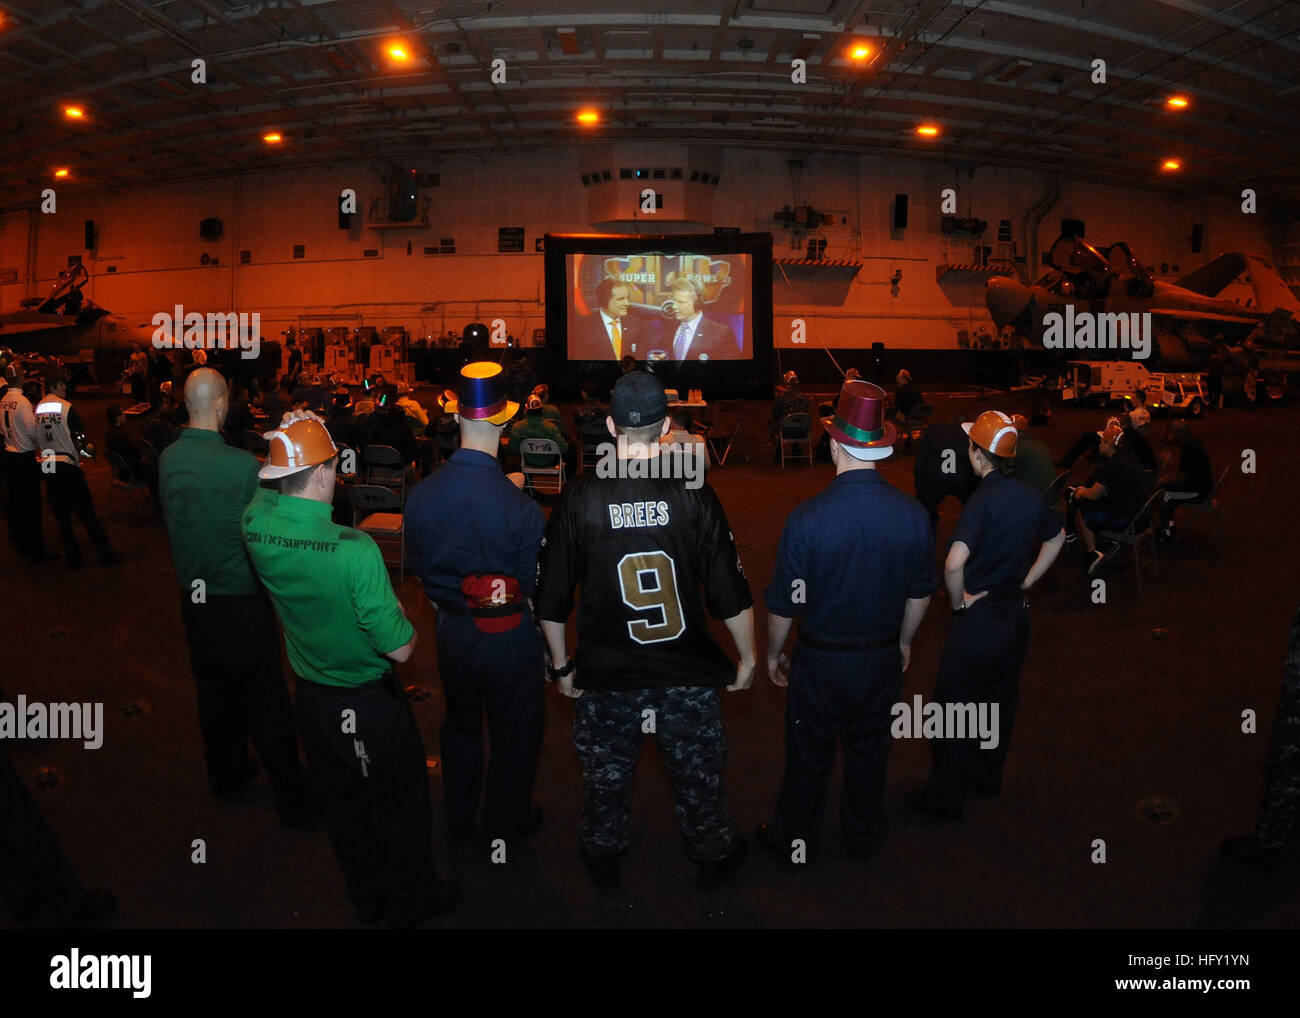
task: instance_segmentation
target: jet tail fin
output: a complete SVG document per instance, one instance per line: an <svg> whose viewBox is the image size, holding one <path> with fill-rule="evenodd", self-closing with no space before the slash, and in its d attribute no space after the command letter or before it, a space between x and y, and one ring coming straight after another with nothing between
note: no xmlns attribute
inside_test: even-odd
<svg viewBox="0 0 1300 1018"><path fill-rule="evenodd" d="M1240 275L1248 272L1254 293L1256 309L1264 312L1281 309L1300 314L1300 302L1268 259L1258 255L1240 252L1231 252L1219 256L1180 279L1177 285L1209 297L1216 296Z"/></svg>
<svg viewBox="0 0 1300 1018"><path fill-rule="evenodd" d="M1252 254L1244 254L1256 298L1256 303L1259 309L1264 311L1285 310L1295 314L1300 313L1300 301L1286 284L1278 271L1268 259Z"/></svg>
<svg viewBox="0 0 1300 1018"><path fill-rule="evenodd" d="M1216 296L1247 269L1245 258L1240 252L1231 252L1220 255L1179 279L1177 285L1208 297Z"/></svg>

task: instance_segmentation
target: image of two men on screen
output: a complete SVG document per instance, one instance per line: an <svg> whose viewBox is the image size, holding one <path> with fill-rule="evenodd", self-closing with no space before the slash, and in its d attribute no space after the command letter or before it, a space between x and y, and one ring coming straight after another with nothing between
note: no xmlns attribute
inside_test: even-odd
<svg viewBox="0 0 1300 1018"><path fill-rule="evenodd" d="M596 312L577 318L570 329L568 355L571 360L619 360L630 355L639 360L688 362L741 359L746 356L731 325L703 314L704 300L700 287L689 278L678 278L669 286L669 300L662 308L667 317L628 313L632 307L632 287L627 283L606 275L597 285L593 295Z"/></svg>

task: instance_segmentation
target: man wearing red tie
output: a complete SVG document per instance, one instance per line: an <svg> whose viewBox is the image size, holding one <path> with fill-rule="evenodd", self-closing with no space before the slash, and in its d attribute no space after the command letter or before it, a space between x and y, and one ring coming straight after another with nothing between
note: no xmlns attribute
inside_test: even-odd
<svg viewBox="0 0 1300 1018"><path fill-rule="evenodd" d="M621 360L624 355L637 355L636 331L628 328L627 314L630 302L630 290L627 284L612 277L606 277L596 286L595 297L599 312L583 318L569 338L569 360Z"/></svg>

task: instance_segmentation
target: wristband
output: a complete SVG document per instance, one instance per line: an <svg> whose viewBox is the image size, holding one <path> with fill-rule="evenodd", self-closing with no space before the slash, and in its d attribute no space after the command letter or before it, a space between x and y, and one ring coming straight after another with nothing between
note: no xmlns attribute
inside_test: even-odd
<svg viewBox="0 0 1300 1018"><path fill-rule="evenodd" d="M547 668L548 681L554 681L567 675L573 672L575 668L575 662L571 657L564 666L560 668Z"/></svg>

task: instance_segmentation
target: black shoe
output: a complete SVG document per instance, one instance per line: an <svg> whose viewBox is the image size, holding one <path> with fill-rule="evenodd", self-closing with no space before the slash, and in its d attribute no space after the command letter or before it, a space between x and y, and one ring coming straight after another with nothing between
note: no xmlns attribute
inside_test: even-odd
<svg viewBox="0 0 1300 1018"><path fill-rule="evenodd" d="M460 882L438 881L430 894L418 903L409 911L405 910L396 915L390 915L390 923L394 928L403 929L413 928L438 916L448 913L460 904L463 896Z"/></svg>
<svg viewBox="0 0 1300 1018"><path fill-rule="evenodd" d="M609 856L593 856L583 848L582 857L593 880L598 888L613 888L618 886L620 882L619 862L622 852Z"/></svg>
<svg viewBox="0 0 1300 1018"><path fill-rule="evenodd" d="M782 843L778 838L772 823L762 823L756 830L756 837L760 845L777 859L789 866L793 867L797 865L792 858L793 846L788 843ZM810 853L804 857L810 857Z"/></svg>
<svg viewBox="0 0 1300 1018"><path fill-rule="evenodd" d="M1255 834L1226 838L1221 847L1221 853L1225 859L1240 864L1273 871L1277 863L1278 849L1262 846Z"/></svg>
<svg viewBox="0 0 1300 1018"><path fill-rule="evenodd" d="M916 789L905 794L905 802L914 809L946 822L955 822L963 819L963 809L959 807L955 809L943 806L933 802L928 798L924 789Z"/></svg>
<svg viewBox="0 0 1300 1018"><path fill-rule="evenodd" d="M747 842L741 834L734 833L727 854L719 860L702 861L698 865L698 887L703 890L712 890L721 885L727 877L741 865L747 856Z"/></svg>

